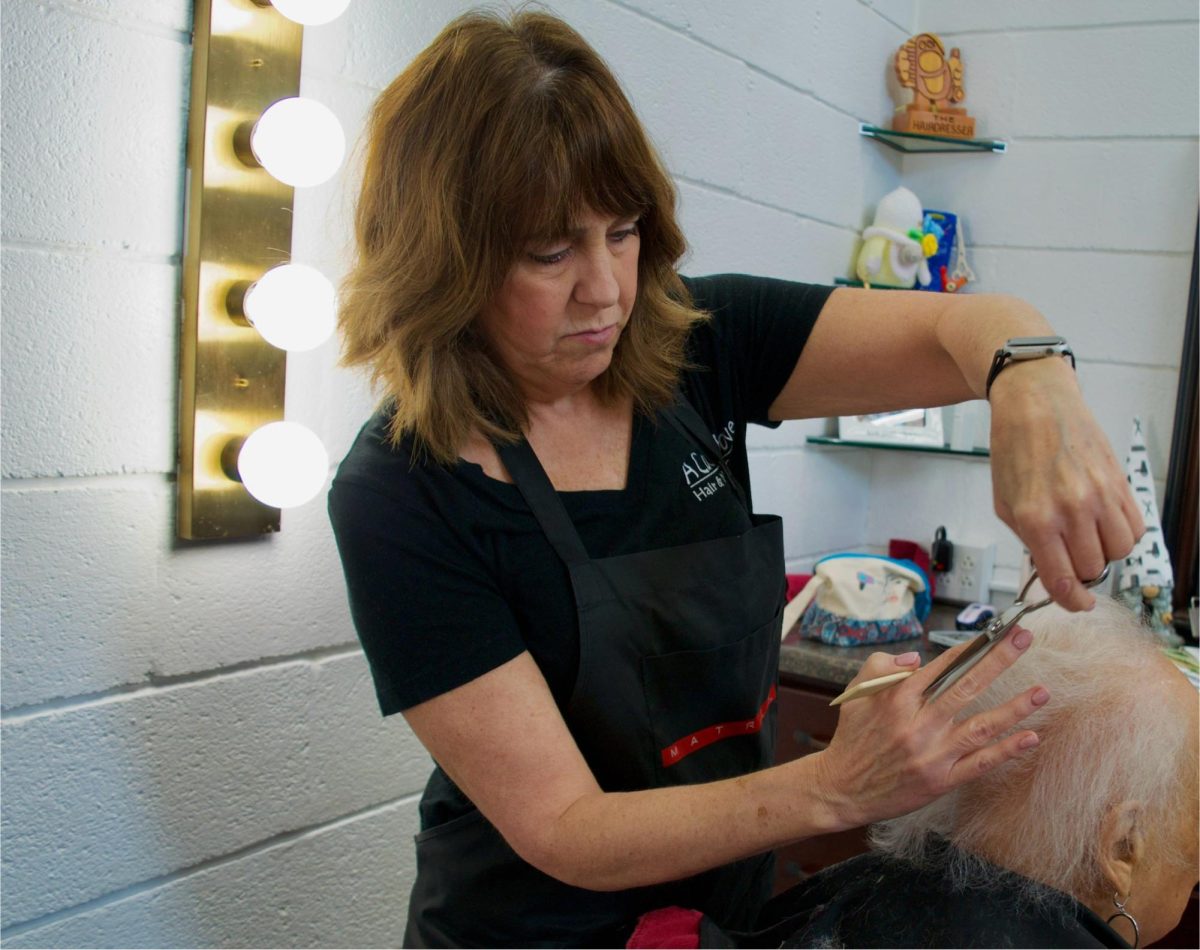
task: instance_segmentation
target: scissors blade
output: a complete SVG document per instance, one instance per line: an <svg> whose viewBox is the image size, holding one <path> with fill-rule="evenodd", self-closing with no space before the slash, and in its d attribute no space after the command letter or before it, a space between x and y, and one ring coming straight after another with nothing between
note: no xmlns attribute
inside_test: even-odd
<svg viewBox="0 0 1200 950"><path fill-rule="evenodd" d="M927 686L922 695L927 699L934 699L945 689L952 685L989 651L999 641L999 637L994 639L985 631L972 640L959 656Z"/></svg>
<svg viewBox="0 0 1200 950"><path fill-rule="evenodd" d="M1049 597L1035 603L1025 603L1024 599L1037 575L1035 570L1022 590L1016 602L990 623L938 677L927 686L922 695L927 699L934 699L960 678L1002 640L1012 627L1028 613L1042 608L1052 603ZM1088 588L1099 586L1109 576L1111 565L1106 564L1104 569L1097 577L1081 582Z"/></svg>
<svg viewBox="0 0 1200 950"><path fill-rule="evenodd" d="M1028 605L1018 600L990 623L938 677L927 686L922 695L927 699L935 697L961 677L993 647L1002 640L1015 623L1031 610L1042 605Z"/></svg>

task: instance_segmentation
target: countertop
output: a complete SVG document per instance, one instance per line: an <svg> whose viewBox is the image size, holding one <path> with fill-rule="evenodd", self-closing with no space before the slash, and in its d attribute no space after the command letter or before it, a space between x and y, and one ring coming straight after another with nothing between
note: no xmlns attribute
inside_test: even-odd
<svg viewBox="0 0 1200 950"><path fill-rule="evenodd" d="M922 665L943 652L943 648L929 642L926 636L896 642L855 647L844 647L825 644L817 641L800 639L797 628L793 627L784 639L780 656L780 676L809 680L840 691L853 678L864 661L874 652L899 654L914 650L922 654ZM954 629L954 618L961 607L936 604L925 624L926 629Z"/></svg>

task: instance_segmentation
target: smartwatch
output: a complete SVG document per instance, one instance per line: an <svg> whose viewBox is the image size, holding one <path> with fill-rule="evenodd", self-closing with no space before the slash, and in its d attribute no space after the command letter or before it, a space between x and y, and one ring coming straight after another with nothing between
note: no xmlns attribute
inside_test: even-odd
<svg viewBox="0 0 1200 950"><path fill-rule="evenodd" d="M1009 339L1000 349L996 350L986 382L985 391L985 398L990 397L990 390L997 375L1012 362L1038 359L1055 356L1069 358L1073 370L1075 366L1075 358L1073 352L1065 339L1059 336L1045 336L1043 337L1022 337Z"/></svg>

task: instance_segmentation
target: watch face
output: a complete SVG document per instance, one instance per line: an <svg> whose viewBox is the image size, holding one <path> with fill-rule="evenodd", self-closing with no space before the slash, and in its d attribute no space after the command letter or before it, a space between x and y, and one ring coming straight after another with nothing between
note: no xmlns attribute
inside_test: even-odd
<svg viewBox="0 0 1200 950"><path fill-rule="evenodd" d="M1002 352L1011 360L1022 361L1058 355L1066 356L1071 352L1065 339L1057 336L1014 338L1008 340Z"/></svg>
<svg viewBox="0 0 1200 950"><path fill-rule="evenodd" d="M1066 340L1060 336L1010 338L1003 347L996 351L985 385L985 397L989 399L993 381L1005 366L1017 361L1028 361L1048 357L1058 356L1068 359L1073 370L1076 364L1074 354Z"/></svg>
<svg viewBox="0 0 1200 950"><path fill-rule="evenodd" d="M1040 337L1030 337L1012 338L1007 341L1006 345L1008 348L1025 347L1035 347L1040 348L1059 345L1066 345L1066 340L1060 336L1042 336Z"/></svg>

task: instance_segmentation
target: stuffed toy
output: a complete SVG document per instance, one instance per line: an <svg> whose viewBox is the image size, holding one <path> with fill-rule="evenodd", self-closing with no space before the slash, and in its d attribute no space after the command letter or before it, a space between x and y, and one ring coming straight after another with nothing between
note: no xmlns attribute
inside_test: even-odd
<svg viewBox="0 0 1200 950"><path fill-rule="evenodd" d="M937 252L937 238L924 230L924 213L919 198L908 189L900 187L885 196L878 204L873 224L862 232L864 242L857 259L856 275L866 288L872 285L911 289L918 281L923 288L931 283L931 275L926 259Z"/></svg>

